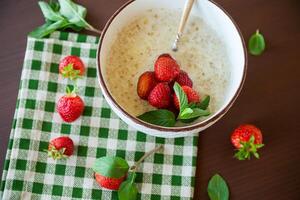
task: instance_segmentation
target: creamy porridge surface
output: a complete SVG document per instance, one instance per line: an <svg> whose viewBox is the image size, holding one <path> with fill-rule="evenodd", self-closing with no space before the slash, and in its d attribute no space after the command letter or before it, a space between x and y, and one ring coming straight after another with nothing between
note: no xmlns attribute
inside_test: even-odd
<svg viewBox="0 0 300 200"><path fill-rule="evenodd" d="M184 35L181 40L179 46L179 51L175 53L170 50L175 37L180 17L180 12L169 11L165 10L150 10L134 19L125 27L120 31L117 38L113 43L110 49L106 63L105 77L107 81L109 90L117 102L128 112L135 116L154 109L148 102L140 99L137 94L136 89L139 76L146 71L153 71L156 58L163 53L170 53L177 61L180 65L181 69L188 73L194 84L193 88L199 92L200 96L211 95L210 109L212 113L218 110L222 104L228 83L229 75L229 64L224 45L221 40L216 34L200 17L190 16Z"/></svg>

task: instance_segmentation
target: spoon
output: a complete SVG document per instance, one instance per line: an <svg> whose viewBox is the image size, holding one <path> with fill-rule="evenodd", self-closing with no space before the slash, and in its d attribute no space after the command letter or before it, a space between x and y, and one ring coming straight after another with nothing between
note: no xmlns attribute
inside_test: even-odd
<svg viewBox="0 0 300 200"><path fill-rule="evenodd" d="M188 19L189 15L195 0L186 0L186 1L183 12L181 18L178 30L177 35L172 47L172 49L175 53L178 49L178 43L183 33L184 28Z"/></svg>

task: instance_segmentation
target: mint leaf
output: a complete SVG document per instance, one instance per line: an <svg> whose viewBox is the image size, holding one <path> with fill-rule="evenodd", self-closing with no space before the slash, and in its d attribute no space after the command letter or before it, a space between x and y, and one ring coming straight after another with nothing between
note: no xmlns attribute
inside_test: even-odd
<svg viewBox="0 0 300 200"><path fill-rule="evenodd" d="M197 107L203 110L206 110L208 108L210 101L210 96L208 95L204 97L204 98Z"/></svg>
<svg viewBox="0 0 300 200"><path fill-rule="evenodd" d="M60 12L63 16L67 18L70 23L74 24L79 27L91 27L85 20L86 15L87 11L86 8L73 2L70 0L58 0L60 4Z"/></svg>
<svg viewBox="0 0 300 200"><path fill-rule="evenodd" d="M50 0L49 3L49 5L53 10L54 11L56 12L59 11L60 7L59 3L53 0Z"/></svg>
<svg viewBox="0 0 300 200"><path fill-rule="evenodd" d="M210 200L228 200L229 198L229 190L227 185L225 181L219 174L215 174L210 180L208 184L207 191L210 198Z"/></svg>
<svg viewBox="0 0 300 200"><path fill-rule="evenodd" d="M176 82L175 81L173 88L177 97L179 101L180 109L180 113L182 113L187 106L188 108L188 100L186 95L184 91L183 91L181 86Z"/></svg>
<svg viewBox="0 0 300 200"><path fill-rule="evenodd" d="M251 54L257 56L262 54L265 49L265 42L264 37L259 31L258 29L250 38L248 44L248 49L250 53Z"/></svg>
<svg viewBox="0 0 300 200"><path fill-rule="evenodd" d="M189 114L193 113L193 109L192 109L188 107L189 108L186 108L182 111L181 116L185 115L189 115Z"/></svg>
<svg viewBox="0 0 300 200"><path fill-rule="evenodd" d="M54 11L54 10L47 2L39 1L38 3L44 16L47 20L53 21L57 21L64 20L64 17L60 14L58 13L60 12Z"/></svg>
<svg viewBox="0 0 300 200"><path fill-rule="evenodd" d="M199 108L203 110L206 110L208 108L210 101L210 96L208 95L206 96L205 96L201 102L195 103L193 102L189 104L189 107L192 108Z"/></svg>
<svg viewBox="0 0 300 200"><path fill-rule="evenodd" d="M121 184L119 189L118 192L118 196L119 200L135 200L137 197L138 190L135 182L134 182L136 177L136 173L135 172L131 172L133 173L130 173L127 180Z"/></svg>
<svg viewBox="0 0 300 200"><path fill-rule="evenodd" d="M189 108L187 108L192 110L192 112L191 113L185 112L187 113L181 113L183 114L179 115L179 119L191 119L201 117L210 115L210 112L206 110L204 110L197 108L192 108L194 109Z"/></svg>
<svg viewBox="0 0 300 200"><path fill-rule="evenodd" d="M54 23L49 21L47 22L43 25L39 27L38 27L31 32L30 31L29 36L36 38L42 38L48 35L58 29L62 28L68 24L67 21L63 20L59 20L61 21L54 22Z"/></svg>
<svg viewBox="0 0 300 200"><path fill-rule="evenodd" d="M107 157L103 157L96 159L92 167L95 172L100 174L103 176L113 178L118 178L122 177L126 175L129 169L129 165L128 165L127 161L122 158L118 157L114 157L106 156Z"/></svg>
<svg viewBox="0 0 300 200"><path fill-rule="evenodd" d="M102 33L93 27L87 22L85 20L86 15L87 11L86 8L80 5L76 4L70 0L59 0L59 3L52 1L49 4L45 2L41 1L38 3L45 18L46 22L45 24L37 28L30 33L29 32L29 36L37 38L42 38L48 35L58 29L63 30L67 28L70 28L76 31L80 31L84 28L97 33Z"/></svg>
<svg viewBox="0 0 300 200"><path fill-rule="evenodd" d="M137 117L138 118L146 122L157 125L168 127L172 127L174 126L176 122L174 113L168 110L164 109L157 109L159 110L155 110L147 112Z"/></svg>

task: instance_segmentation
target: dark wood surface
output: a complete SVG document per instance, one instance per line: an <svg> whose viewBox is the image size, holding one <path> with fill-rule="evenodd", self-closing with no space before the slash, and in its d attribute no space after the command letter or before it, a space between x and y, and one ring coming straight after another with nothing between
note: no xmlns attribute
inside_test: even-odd
<svg viewBox="0 0 300 200"><path fill-rule="evenodd" d="M241 29L246 40L258 27L265 36L267 44L267 50L262 56L258 57L249 56L249 61L247 77L242 93L230 111L216 124L200 134L197 172L195 192L195 199L208 199L206 189L209 178L216 173L220 173L227 181L230 187L231 195L231 200L248 200L252 199L261 200L300 200L300 194L300 108L300 27L300 0L215 0L230 13ZM35 27L43 23L43 18L35 0L0 0L0 7L0 145L0 171L2 171L15 105L26 44L26 34ZM262 159L247 161L237 161L232 157L234 152L229 140L231 131L241 123L253 123L263 130L265 147L260 151ZM127 0L92 0L86 1L78 1L88 8L88 20L96 27L101 29L115 10Z"/></svg>

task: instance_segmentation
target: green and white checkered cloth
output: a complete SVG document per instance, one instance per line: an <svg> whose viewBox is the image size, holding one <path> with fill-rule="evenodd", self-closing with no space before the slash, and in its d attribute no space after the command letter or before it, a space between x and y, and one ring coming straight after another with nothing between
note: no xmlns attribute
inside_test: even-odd
<svg viewBox="0 0 300 200"><path fill-rule="evenodd" d="M96 37L63 32L56 32L46 39L40 39L28 38L27 46L16 109L3 173L0 198L4 200L45 199L101 199L105 200L117 199L117 192L101 189L94 180L92 166L95 159L102 156L117 156L125 158L131 165L145 153L159 144L164 144L164 149L144 161L140 167L136 180L139 190L138 199L148 200L171 199L189 199L193 198L193 193L198 136L173 139L167 139L150 136L130 128L112 112L102 95L98 83L96 71L96 55L98 38ZM86 106L82 117L70 124L63 122L55 110L55 103L65 92L66 86L72 83L58 74L58 62L67 55L79 55L87 67L85 78L78 80L79 95L83 98ZM69 159L55 161L47 156L43 150L47 149L49 140L62 135L67 135L72 138L76 146L74 154Z"/></svg>

